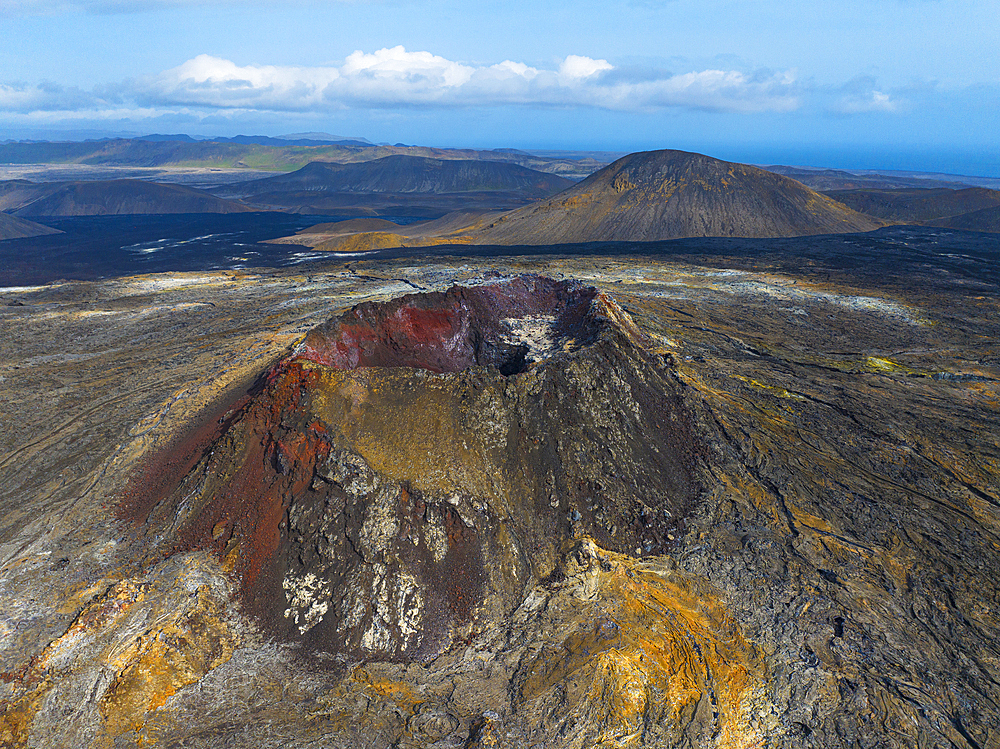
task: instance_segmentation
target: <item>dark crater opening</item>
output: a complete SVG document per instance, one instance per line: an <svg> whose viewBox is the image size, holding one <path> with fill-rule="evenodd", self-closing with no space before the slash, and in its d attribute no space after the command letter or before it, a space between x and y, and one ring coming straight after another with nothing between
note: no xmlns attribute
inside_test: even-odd
<svg viewBox="0 0 1000 749"><path fill-rule="evenodd" d="M312 330L295 352L297 357L338 369L377 367L410 367L440 373L460 371L474 365L495 366L506 376L525 371L531 364L562 350L574 350L593 341L598 329L588 312L597 290L574 281L559 281L537 276L522 276L501 282L472 287L453 287L447 291L407 295L385 303L364 303Z"/></svg>

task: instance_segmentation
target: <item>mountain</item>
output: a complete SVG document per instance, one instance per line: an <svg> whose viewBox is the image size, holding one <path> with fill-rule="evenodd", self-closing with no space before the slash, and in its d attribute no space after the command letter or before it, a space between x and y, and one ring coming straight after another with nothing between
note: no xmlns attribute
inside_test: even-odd
<svg viewBox="0 0 1000 749"><path fill-rule="evenodd" d="M543 245L605 241L652 241L686 237L785 237L871 231L889 223L856 211L789 178L754 167L681 151L666 150L629 154L554 197L503 213L489 210L488 206L466 208L433 221L398 228L360 229L351 234L339 229L308 237L296 236L299 242L324 250L353 252L396 247L418 247L447 243L492 245Z"/></svg>
<svg viewBox="0 0 1000 749"><path fill-rule="evenodd" d="M60 231L28 220L0 212L0 241L10 239L34 237L61 233Z"/></svg>
<svg viewBox="0 0 1000 749"><path fill-rule="evenodd" d="M138 139L113 139L84 142L20 142L0 145L0 163L14 164L73 163L96 165L142 167L183 166L187 167L293 169L318 158L348 159L357 149L336 145L318 145L311 141L302 147L276 138L273 144L180 140Z"/></svg>
<svg viewBox="0 0 1000 749"><path fill-rule="evenodd" d="M892 221L909 222L925 222L1000 206L1000 191L979 187L960 189L862 189L825 191L826 195L857 211Z"/></svg>
<svg viewBox="0 0 1000 749"><path fill-rule="evenodd" d="M574 183L564 177L527 168L514 163L482 159L454 159L395 154L376 159L346 163L316 161L294 172L252 181L228 185L215 192L221 196L237 198L262 209L278 209L311 214L437 218L454 211L478 211L511 210L556 193Z"/></svg>
<svg viewBox="0 0 1000 749"><path fill-rule="evenodd" d="M34 198L13 212L19 217L144 214L201 213L231 213L249 211L248 207L236 202L219 198L203 191L183 186L124 179L120 180L58 183L43 183L38 186ZM32 191L28 186L20 185L9 191L9 196L21 196Z"/></svg>
<svg viewBox="0 0 1000 749"><path fill-rule="evenodd" d="M339 139L331 140L319 140L315 138L303 137L304 138L258 136L239 135L229 138L222 137L210 138L208 142L227 143L232 143L244 145L259 145L279 147L296 146L305 146L309 147L327 145L333 145L345 147L365 148L372 146L369 142L362 140Z"/></svg>
<svg viewBox="0 0 1000 749"><path fill-rule="evenodd" d="M186 134L149 134L134 139L139 140L153 142L176 142L195 143L199 141Z"/></svg>
<svg viewBox="0 0 1000 749"><path fill-rule="evenodd" d="M279 147L298 146L338 145L343 146L368 147L372 145L366 138L351 138L329 135L321 133L303 133L303 134L272 137L268 136L240 135L229 137L222 137L194 138L186 134L151 134L138 137L134 140L153 142L208 143L231 143L243 145L262 145Z"/></svg>
<svg viewBox="0 0 1000 749"><path fill-rule="evenodd" d="M371 161L346 164L314 162L294 172L232 186L233 190L246 195L254 195L304 191L366 193L424 193L435 194L504 191L515 191L527 197L547 197L573 184L570 180L510 163L478 160L451 160L402 155L393 155Z"/></svg>
<svg viewBox="0 0 1000 749"><path fill-rule="evenodd" d="M435 148L419 146L377 146L360 139L353 141L317 141L311 133L298 138L269 138L265 136L240 136L226 140L194 140L187 136L145 136L141 138L119 138L80 142L0 142L0 164L78 164L141 167L168 167L251 168L291 171L315 161L343 163L369 161L393 155L405 155L454 160L479 160L512 163L532 169L579 180L607 164L609 160L571 154L548 156L509 150L484 150Z"/></svg>
<svg viewBox="0 0 1000 749"><path fill-rule="evenodd" d="M958 189L969 186L974 183L963 182L961 177L949 178L953 175L915 176L897 172L884 173L867 170L863 172L851 172L840 170L776 165L760 167L768 171L790 177L818 191L861 189L946 188Z"/></svg>
<svg viewBox="0 0 1000 749"><path fill-rule="evenodd" d="M985 232L1000 232L1000 206L993 206L974 211L929 222L933 226Z"/></svg>
<svg viewBox="0 0 1000 749"><path fill-rule="evenodd" d="M12 213L50 194L55 188L64 183L45 183L19 179L0 181L0 211L6 211Z"/></svg>
<svg viewBox="0 0 1000 749"><path fill-rule="evenodd" d="M781 237L831 233L871 231L884 223L857 212L786 177L748 165L722 161L705 155L673 150L633 153L598 171L580 183L543 202L508 213L477 233L476 242L503 244L546 244L597 241L645 241L698 236Z"/></svg>
<svg viewBox="0 0 1000 749"><path fill-rule="evenodd" d="M470 627L502 627L523 596L525 586L552 573L551 561L581 532L617 553L661 553L699 496L695 468L704 449L678 394L683 387L640 347L646 340L615 304L584 284L524 275L501 283L405 296L391 302L361 304L309 332L302 343L267 375L265 389L243 404L186 476L172 452L150 467L159 484L137 490L124 515L139 520L152 544L163 544L165 555L198 547L231 556L245 606L275 638L304 643L305 649L363 658L430 659ZM288 591L308 578L332 594L321 614L287 600ZM362 376L369 384L364 409L344 409L344 396ZM366 591L381 586L394 593L390 617ZM531 387L518 388L509 378L539 365ZM577 508L574 524L553 509L553 492L565 508ZM387 620L410 611L413 625L400 629ZM430 379L430 373L463 373L461 377ZM205 475L214 477L192 493L193 482Z"/></svg>

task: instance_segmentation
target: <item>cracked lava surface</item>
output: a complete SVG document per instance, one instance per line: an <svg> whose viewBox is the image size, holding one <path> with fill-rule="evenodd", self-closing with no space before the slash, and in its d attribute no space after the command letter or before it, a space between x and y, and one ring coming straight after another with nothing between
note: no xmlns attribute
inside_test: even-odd
<svg viewBox="0 0 1000 749"><path fill-rule="evenodd" d="M844 261L847 243L831 259L817 253L676 260L612 257L374 263L316 274L207 274L59 285L6 293L24 304L0 309L13 334L0 341L0 390L7 406L0 476L0 744L16 746L222 746L327 745L341 747L659 747L998 746L1000 610L994 578L1000 565L997 278L985 258L975 274L922 253L915 262L882 247L878 274Z"/></svg>

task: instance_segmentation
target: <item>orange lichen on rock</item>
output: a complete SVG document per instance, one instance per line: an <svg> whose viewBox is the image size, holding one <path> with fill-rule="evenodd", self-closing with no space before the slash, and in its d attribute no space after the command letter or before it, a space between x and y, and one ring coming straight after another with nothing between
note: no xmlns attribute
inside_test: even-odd
<svg viewBox="0 0 1000 749"><path fill-rule="evenodd" d="M424 700L416 693L412 685L405 682L379 678L371 673L370 669L359 667L352 672L351 677L353 681L360 685L362 692L374 698L388 700L407 710L410 710Z"/></svg>
<svg viewBox="0 0 1000 749"><path fill-rule="evenodd" d="M543 649L529 666L520 692L525 704L550 702L558 693L563 704L557 719L567 725L588 725L600 731L585 738L594 746L620 748L639 744L648 725L683 727L708 711L718 747L749 747L760 738L748 722L748 712L764 677L762 662L754 647L748 643L720 600L720 594L694 578L677 572L665 573L648 568L629 557L602 550L586 539L576 551L569 573L578 579L575 597L587 602L575 628L563 641Z"/></svg>
<svg viewBox="0 0 1000 749"><path fill-rule="evenodd" d="M108 664L119 674L105 693L100 704L108 734L114 736L143 724L147 715L161 706L182 687L199 681L206 673L229 660L233 651L232 636L222 620L218 604L201 589L198 593L198 603L191 611L132 641L121 651L116 651Z"/></svg>
<svg viewBox="0 0 1000 749"><path fill-rule="evenodd" d="M0 702L0 746L22 746L27 744L31 726L45 696L54 685L51 674L60 667L60 663L69 659L76 648L94 637L95 633L113 629L144 596L146 587L131 580L122 580L83 609L62 636L53 641L44 651L31 660L15 673L4 673L2 680L14 686L12 698Z"/></svg>
<svg viewBox="0 0 1000 749"><path fill-rule="evenodd" d="M31 726L41 703L51 684L43 680L45 674L37 667L37 658L16 672L2 674L2 682L14 684L13 697L5 700L0 700L0 747L13 747L26 746L29 739Z"/></svg>
<svg viewBox="0 0 1000 749"><path fill-rule="evenodd" d="M60 686L76 677L86 678L74 664L81 659L100 665L102 672L111 676L106 688L100 679L89 692L100 713L100 732L95 745L111 745L114 737L143 726L153 712L182 687L195 682L231 657L235 640L219 602L203 584L192 597L185 585L187 574L196 568L188 564L177 579L169 581L167 590L154 589L149 582L124 578L84 608L67 630L17 674L6 675L14 696L0 705L0 746L27 746L35 717L45 704L61 700ZM154 614L147 618L150 605Z"/></svg>

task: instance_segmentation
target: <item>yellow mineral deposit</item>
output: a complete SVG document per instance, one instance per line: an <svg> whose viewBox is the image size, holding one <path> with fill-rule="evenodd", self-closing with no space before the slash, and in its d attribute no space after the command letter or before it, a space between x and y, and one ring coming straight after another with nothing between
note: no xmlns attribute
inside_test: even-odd
<svg viewBox="0 0 1000 749"><path fill-rule="evenodd" d="M130 730L140 730L151 715L181 688L198 680L232 656L234 638L219 600L202 584L190 594L186 591L206 560L190 559L174 583L156 584L134 579L123 579L113 585L102 595L82 609L70 627L23 670L6 678L14 687L14 698L4 702L0 722L0 746L25 746L34 717L44 700L65 698L56 691L60 683L71 680L78 669L97 668L111 676L98 700L103 721L93 747L112 747L114 737ZM86 655L86 662L80 665L79 658Z"/></svg>
<svg viewBox="0 0 1000 749"><path fill-rule="evenodd" d="M767 678L763 661L753 645L747 642L721 602L720 593L705 582L685 574L645 565L631 557L600 549L591 539L584 539L571 554L567 574L580 580L573 592L581 607L570 635L555 647L545 648L531 664L520 694L526 703L564 692L566 712L559 720L600 727L596 746L618 749L640 745L644 725L651 723L680 726L690 722L699 705L711 704L716 714L717 747L737 749L753 746L761 737L749 724L749 714Z"/></svg>

